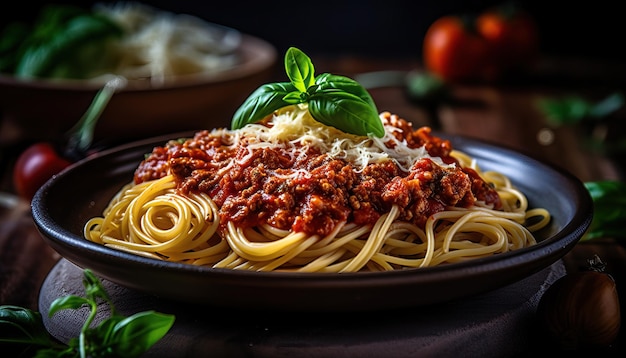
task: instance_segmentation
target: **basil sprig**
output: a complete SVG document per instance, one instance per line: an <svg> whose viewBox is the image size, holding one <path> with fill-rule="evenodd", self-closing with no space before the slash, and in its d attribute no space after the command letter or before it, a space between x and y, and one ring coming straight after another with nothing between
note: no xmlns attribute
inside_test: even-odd
<svg viewBox="0 0 626 358"><path fill-rule="evenodd" d="M290 47L286 53L285 58L285 69L290 81L262 85L249 96L235 113L231 125L232 129L239 129L248 124L257 122L281 108L291 105L307 103L309 111L313 118L317 121L345 132L357 135L373 135L379 137L384 136L384 128L374 101L366 89L356 81L347 77L325 73L315 77L313 62L307 55L295 47Z"/></svg>
<svg viewBox="0 0 626 358"><path fill-rule="evenodd" d="M45 327L40 313L23 307L7 305L0 306L0 345L3 351L16 352L21 350L23 356L70 358L99 357L139 357L147 351L169 331L175 320L175 316L151 311L144 311L128 316L119 314L101 282L90 270L85 269L83 281L86 297L71 295L59 297L52 302L48 314L51 318L57 311L69 309L77 310L86 307L90 308L89 314L81 329L79 337L71 338L67 345L58 342L49 335ZM101 303L107 304L111 315L97 325L93 324L98 309L103 307Z"/></svg>

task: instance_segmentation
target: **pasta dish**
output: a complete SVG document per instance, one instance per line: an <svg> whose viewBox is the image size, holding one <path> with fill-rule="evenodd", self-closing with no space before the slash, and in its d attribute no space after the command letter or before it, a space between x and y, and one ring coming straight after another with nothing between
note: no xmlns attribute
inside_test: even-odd
<svg viewBox="0 0 626 358"><path fill-rule="evenodd" d="M379 113L385 133L381 136L351 134L314 120L307 103L282 107L259 121L234 129L220 128L196 132L192 138L174 139L153 149L137 167L132 182L123 187L110 202L101 216L90 219L83 228L86 239L117 249L162 260L220 268L262 271L335 272L385 271L441 265L493 255L534 245L533 233L550 222L550 214L545 208L530 208L526 197L502 173L482 170L471 157L453 148L450 141L434 135L429 127L413 128L410 122L390 112Z"/></svg>

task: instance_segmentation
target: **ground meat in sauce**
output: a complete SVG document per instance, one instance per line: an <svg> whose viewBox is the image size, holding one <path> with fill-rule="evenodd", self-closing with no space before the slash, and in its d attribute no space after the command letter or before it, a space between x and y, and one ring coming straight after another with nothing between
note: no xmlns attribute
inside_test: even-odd
<svg viewBox="0 0 626 358"><path fill-rule="evenodd" d="M500 209L501 205L499 195L470 168L441 167L428 158L420 159L407 174L391 161L367 165L362 172L357 172L351 163L308 149L306 155L294 156L284 149L268 148L250 149L244 146L234 147L225 145L221 137L208 131L201 131L187 141L172 141L162 147L155 148L138 167L135 173L135 183L159 178L170 172L175 175L181 193L200 191L208 193L220 208L221 222L232 221L241 226L253 226L264 222L276 227L323 236L329 234L340 222L348 220L361 224L372 224L394 204L400 207L400 219L423 227L429 216L450 206L469 207L478 199ZM430 128L424 127L414 130L410 123L386 112L383 119L403 130L393 133L400 140L406 140L409 146L416 148L424 145L431 156L440 157L447 163L456 162L450 155L452 148L449 141L432 136Z"/></svg>

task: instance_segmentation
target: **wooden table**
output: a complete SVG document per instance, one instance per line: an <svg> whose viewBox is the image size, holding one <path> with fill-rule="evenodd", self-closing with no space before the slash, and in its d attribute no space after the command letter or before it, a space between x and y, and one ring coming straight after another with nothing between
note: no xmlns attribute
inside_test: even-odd
<svg viewBox="0 0 626 358"><path fill-rule="evenodd" d="M535 72L526 77L495 84L455 85L451 89L456 104L442 103L435 106L417 105L408 98L405 88L396 85L370 89L380 111L386 110L397 114L412 122L414 126L429 125L447 133L464 135L486 140L514 148L568 170L583 181L607 179L623 179L624 161L617 157L609 158L586 147L582 138L585 134L575 126L551 128L536 104L540 97L570 94L583 94L598 98L623 87L626 82L625 68L621 66L591 63L560 59L545 59ZM33 224L28 203L16 199L11 195L10 171L17 150L0 142L2 173L0 190L4 192L0 209L0 304L12 304L37 309L38 291L46 275L60 257L42 241ZM580 243L563 258L569 272L580 270L595 253L607 263L608 270L616 279L624 313L626 299L626 252L624 244L609 237L586 243ZM409 71L419 69L419 63L413 59L363 58L359 57L337 57L312 54L317 73L330 72L354 77L358 74L373 71ZM277 80L287 80L280 65L277 69ZM610 353L625 350L621 342Z"/></svg>

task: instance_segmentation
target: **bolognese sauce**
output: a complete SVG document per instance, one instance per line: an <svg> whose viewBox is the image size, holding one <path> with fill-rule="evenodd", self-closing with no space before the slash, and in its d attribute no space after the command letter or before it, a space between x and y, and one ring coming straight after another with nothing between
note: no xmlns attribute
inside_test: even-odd
<svg viewBox="0 0 626 358"><path fill-rule="evenodd" d="M433 135L429 126L414 130L410 122L386 112L380 115L384 125L396 127L392 134L398 140L413 148L424 147L428 155L415 161L408 171L392 160L374 161L359 169L352 161L323 152L318 148L295 143L285 146L250 147L245 139L233 145L228 130L199 131L190 139L170 142L154 149L137 168L134 178L136 184L173 174L180 193L203 192L211 196L219 208L220 222L233 222L242 227L251 227L266 224L276 228L323 236L330 234L340 224L348 221L361 225L372 225L395 204L401 209L399 218L423 228L428 217L449 207L470 207L479 201L496 209L501 209L501 202L497 192L472 169L461 167L451 155L452 148L449 141ZM391 148L395 143L388 140L385 144Z"/></svg>

